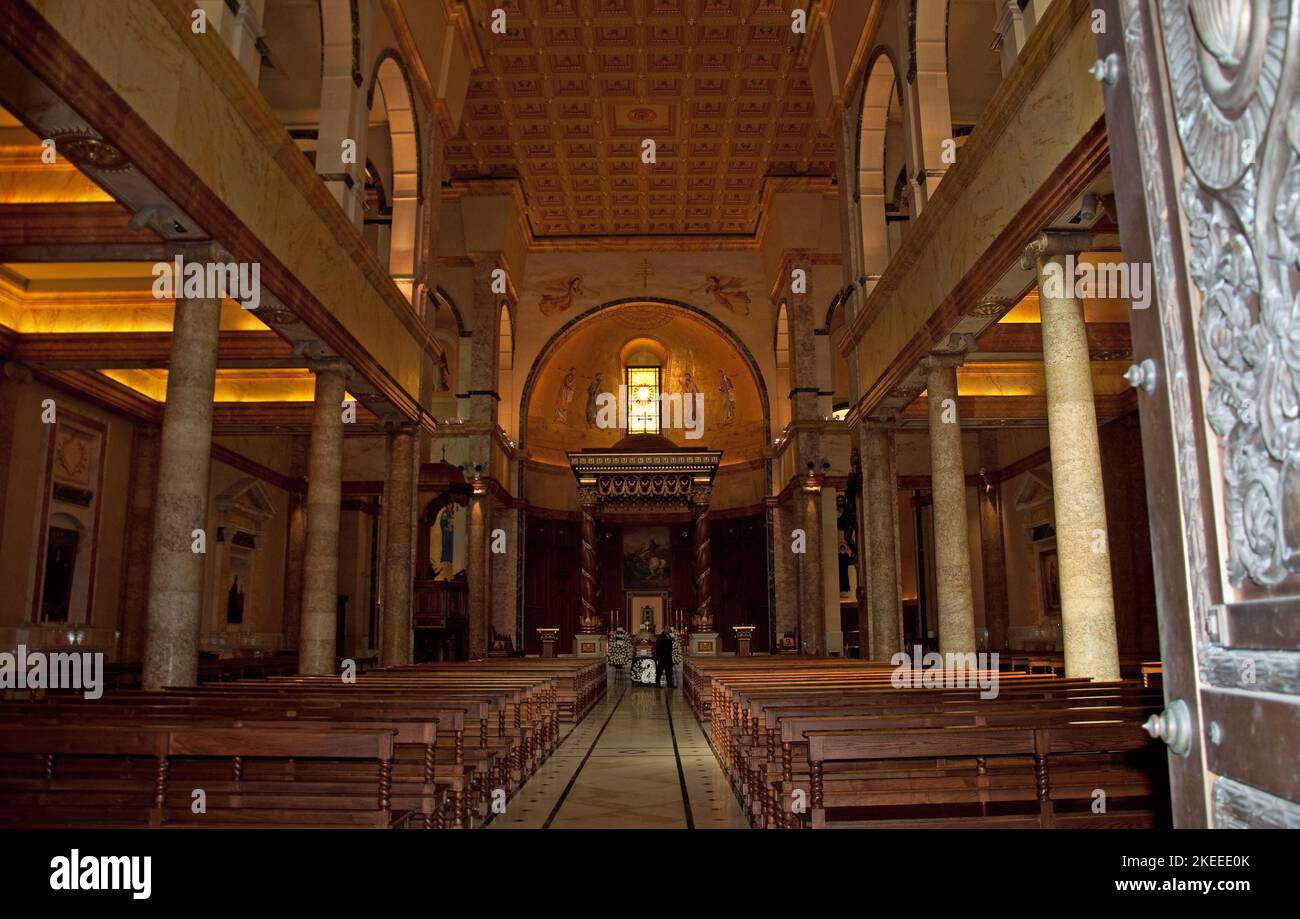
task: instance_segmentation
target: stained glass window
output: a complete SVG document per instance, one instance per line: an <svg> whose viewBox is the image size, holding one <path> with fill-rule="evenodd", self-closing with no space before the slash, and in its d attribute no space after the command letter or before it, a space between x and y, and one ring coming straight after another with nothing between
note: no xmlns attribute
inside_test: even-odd
<svg viewBox="0 0 1300 919"><path fill-rule="evenodd" d="M660 368L652 366L629 367L626 370L626 378L628 413L628 434L646 433L655 434L660 433Z"/></svg>

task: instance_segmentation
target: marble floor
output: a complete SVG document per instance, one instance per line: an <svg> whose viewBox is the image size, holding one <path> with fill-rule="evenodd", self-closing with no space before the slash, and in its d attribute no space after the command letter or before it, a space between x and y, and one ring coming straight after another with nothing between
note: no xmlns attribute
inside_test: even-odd
<svg viewBox="0 0 1300 919"><path fill-rule="evenodd" d="M508 802L505 814L497 815L486 826L490 829L747 829L749 824L679 686L673 690L632 685L625 673L612 671L609 694L565 737L555 752Z"/></svg>

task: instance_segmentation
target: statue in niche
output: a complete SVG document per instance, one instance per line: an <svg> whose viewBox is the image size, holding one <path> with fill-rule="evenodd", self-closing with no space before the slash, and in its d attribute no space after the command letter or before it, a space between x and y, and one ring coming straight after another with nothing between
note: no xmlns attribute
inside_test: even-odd
<svg viewBox="0 0 1300 919"><path fill-rule="evenodd" d="M692 292L702 292L711 296L716 306L742 316L749 315L751 298L744 287L743 281L739 278L711 275L707 275L704 284L692 289Z"/></svg>
<svg viewBox="0 0 1300 919"><path fill-rule="evenodd" d="M857 541L857 523L855 509L855 502L847 500L844 495L837 495L837 509L839 513L837 520L839 577L839 591L841 595L849 596L853 595L854 587L851 578L851 572L855 569L858 554Z"/></svg>
<svg viewBox="0 0 1300 919"><path fill-rule="evenodd" d="M440 574L444 577L449 577L453 565L454 549L454 506L449 504L440 514L439 523L441 538L439 561Z"/></svg>
<svg viewBox="0 0 1300 919"><path fill-rule="evenodd" d="M544 282L543 286L550 293L543 293L539 302L539 307L542 313L548 316L558 312L563 312L571 308L576 298L584 293L583 287L584 279L580 273L563 279L557 279Z"/></svg>
<svg viewBox="0 0 1300 919"><path fill-rule="evenodd" d="M736 406L735 395L735 384L725 371L721 371L721 383L719 390L722 396L723 424L730 424L733 420Z"/></svg>
<svg viewBox="0 0 1300 919"><path fill-rule="evenodd" d="M451 392L451 385L448 361L445 353L439 354L438 369L439 379L438 392Z"/></svg>
<svg viewBox="0 0 1300 919"><path fill-rule="evenodd" d="M557 397L553 417L556 423L567 423L567 414L575 394L576 368L571 367L566 374Z"/></svg>
<svg viewBox="0 0 1300 919"><path fill-rule="evenodd" d="M598 397L601 391L600 387L601 385L602 374L598 371L587 388L586 420L589 427L597 427L598 401Z"/></svg>

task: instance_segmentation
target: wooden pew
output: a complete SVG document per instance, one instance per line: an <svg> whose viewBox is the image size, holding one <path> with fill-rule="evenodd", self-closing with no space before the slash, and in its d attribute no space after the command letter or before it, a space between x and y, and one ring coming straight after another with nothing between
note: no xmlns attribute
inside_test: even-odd
<svg viewBox="0 0 1300 919"><path fill-rule="evenodd" d="M1161 750L1138 724L1095 723L1023 727L986 727L915 729L896 731L816 731L808 733L811 770L810 819L811 827L894 828L1126 828L1156 826L1154 789L1137 787L1130 801L1123 795L1108 795L1106 810L1097 814L1092 807L1092 792L1114 778L1099 763L1099 755L1138 753L1154 759ZM840 788L828 799L826 768L831 763L862 763L955 757L987 762L1006 758L1028 766L1020 783L992 783L983 770L974 786L938 788L932 779L903 780L893 775L884 779L893 790L893 797L879 795L883 782L855 778L851 787ZM1054 776L1068 794L1068 802L1052 798ZM848 811L844 820L836 811Z"/></svg>
<svg viewBox="0 0 1300 919"><path fill-rule="evenodd" d="M391 810L394 733L382 730L273 726L52 726L6 723L0 726L0 756L37 758L44 773L26 778L7 775L0 779L0 806L8 826L43 827L75 826L94 827L288 827L389 828L409 826L411 813ZM348 793L297 794L289 782L269 793L247 792L240 788L242 763L248 759L307 759L364 764L370 773L366 780L352 783ZM173 767L190 759L219 760L229 771L234 794L218 789L217 804L194 814L190 789L180 790L172 780ZM119 763L117 769L79 778L75 768L58 769L61 760L67 768L87 756ZM131 767L131 761L145 760L152 772Z"/></svg>

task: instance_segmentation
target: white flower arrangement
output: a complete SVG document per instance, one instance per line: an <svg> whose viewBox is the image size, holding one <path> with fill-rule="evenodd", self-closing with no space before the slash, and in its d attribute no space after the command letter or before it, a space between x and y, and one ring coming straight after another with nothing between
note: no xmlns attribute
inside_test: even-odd
<svg viewBox="0 0 1300 919"><path fill-rule="evenodd" d="M683 651L681 637L677 632L672 632L672 661L674 665L680 665L683 660Z"/></svg>
<svg viewBox="0 0 1300 919"><path fill-rule="evenodd" d="M612 635L608 644L607 657L607 663L617 668L621 668L629 663L632 658L632 644L630 638L624 629L620 628Z"/></svg>

